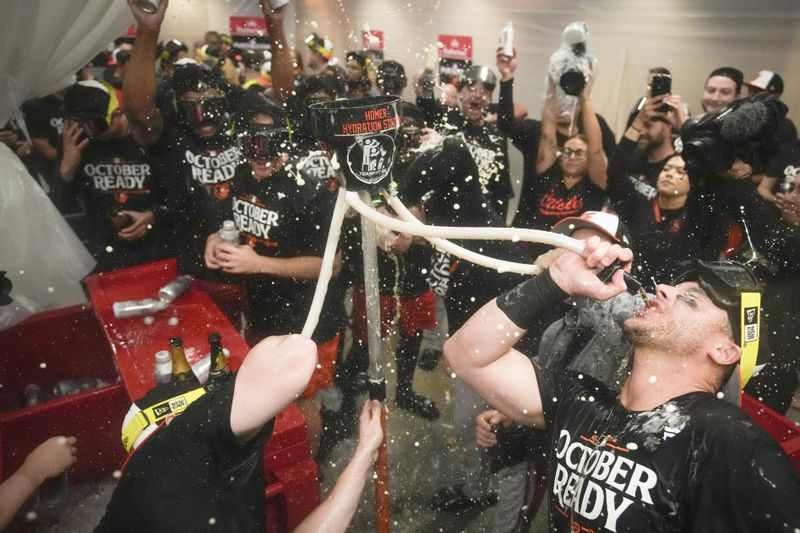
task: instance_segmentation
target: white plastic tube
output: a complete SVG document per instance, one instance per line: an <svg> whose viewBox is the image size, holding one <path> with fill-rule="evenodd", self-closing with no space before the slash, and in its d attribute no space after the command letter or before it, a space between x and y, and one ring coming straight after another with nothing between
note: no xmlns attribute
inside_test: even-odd
<svg viewBox="0 0 800 533"><path fill-rule="evenodd" d="M318 323L330 280L332 276L333 265L339 240L344 217L347 210L346 189L342 186L338 192L321 266L320 272L310 310L303 328L301 335L307 338L311 337Z"/></svg>
<svg viewBox="0 0 800 533"><path fill-rule="evenodd" d="M367 324L367 333L369 361L368 374L371 381L378 381L382 380L381 359L381 321L379 301L379 287L376 230L374 221L366 217L361 217L361 231L365 304ZM358 193L361 201L366 203L370 201L369 191L363 190Z"/></svg>
<svg viewBox="0 0 800 533"><path fill-rule="evenodd" d="M509 272L532 276L541 274L541 269L536 265L506 261L494 258L469 250L445 239L430 237L424 237L439 249L481 266L502 272ZM402 220L420 226L424 225L404 205L399 198L386 191L382 192L388 203Z"/></svg>
<svg viewBox="0 0 800 533"><path fill-rule="evenodd" d="M456 239L483 240L507 240L542 243L566 249L583 256L584 242L563 235L539 230L513 228L481 227L462 227L438 226L405 222L379 213L370 206L361 201L356 192L347 192L347 203L361 215L388 229L417 236Z"/></svg>

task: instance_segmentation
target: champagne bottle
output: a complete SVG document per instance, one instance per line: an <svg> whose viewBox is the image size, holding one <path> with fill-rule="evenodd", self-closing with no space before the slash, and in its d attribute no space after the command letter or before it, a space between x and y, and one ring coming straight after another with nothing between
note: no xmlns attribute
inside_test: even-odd
<svg viewBox="0 0 800 533"><path fill-rule="evenodd" d="M219 333L211 333L208 338L210 347L210 362L211 366L209 372L207 386L214 388L218 387L226 378L230 372L227 363L221 343L221 337Z"/></svg>
<svg viewBox="0 0 800 533"><path fill-rule="evenodd" d="M172 365L171 382L178 382L193 381L199 383L186 358L183 347L183 342L181 338L176 336L170 339L170 343L172 358Z"/></svg>

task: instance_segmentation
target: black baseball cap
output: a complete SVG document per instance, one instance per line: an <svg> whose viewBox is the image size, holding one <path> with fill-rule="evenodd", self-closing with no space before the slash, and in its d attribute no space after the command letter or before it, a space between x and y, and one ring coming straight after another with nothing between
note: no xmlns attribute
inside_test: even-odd
<svg viewBox="0 0 800 533"><path fill-rule="evenodd" d="M106 120L109 115L109 108L111 101L111 95L109 89L102 83L95 80L89 80L76 83L67 90L62 107L62 113L64 117L77 120L88 120L97 119Z"/></svg>

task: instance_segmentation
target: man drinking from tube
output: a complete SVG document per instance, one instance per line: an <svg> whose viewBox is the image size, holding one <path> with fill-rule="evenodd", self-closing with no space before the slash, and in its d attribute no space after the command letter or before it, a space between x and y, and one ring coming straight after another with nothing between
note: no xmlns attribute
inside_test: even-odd
<svg viewBox="0 0 800 533"><path fill-rule="evenodd" d="M752 370L760 336L757 284L745 266L728 262L693 262L673 285L659 285L644 309L624 322L623 328L634 349L632 369L618 396L588 375L556 369L542 369L512 348L543 311L570 295L605 300L626 290L622 272L615 272L609 284L602 283L596 272L618 260L625 264L632 259L631 251L593 238L586 242L585 257L567 251L543 274L525 282L482 307L446 344L444 353L455 373L495 408L513 417L519 423L546 429L550 435L549 517L550 531L794 531L800 524L800 477L778 445L737 408L719 399L719 392L733 372L745 378Z"/></svg>

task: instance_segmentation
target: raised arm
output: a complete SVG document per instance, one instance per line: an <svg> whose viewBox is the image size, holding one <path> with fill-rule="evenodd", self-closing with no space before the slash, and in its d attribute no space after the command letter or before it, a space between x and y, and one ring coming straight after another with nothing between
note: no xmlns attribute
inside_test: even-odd
<svg viewBox="0 0 800 533"><path fill-rule="evenodd" d="M299 335L267 337L251 349L237 373L230 415L231 430L241 443L245 443L258 433L264 425L288 405L299 397L308 384L317 362L317 350L314 342ZM270 379L269 386L265 386L265 378Z"/></svg>
<svg viewBox="0 0 800 533"><path fill-rule="evenodd" d="M130 59L126 67L126 73L123 84L123 109L129 121L131 132L139 145L146 146L153 144L160 139L163 129L163 117L155 102L156 86L157 82L155 72L156 47L161 25L169 2L165 0L160 4L155 13L150 14L142 10L135 0L127 1L137 23L137 32Z"/></svg>
<svg viewBox="0 0 800 533"><path fill-rule="evenodd" d="M285 33L283 24L286 7L284 6L276 10L272 9L268 0L260 0L260 4L267 25L272 55L271 71L275 95L283 102L287 102L294 91L294 71L290 48Z"/></svg>
<svg viewBox="0 0 800 533"><path fill-rule="evenodd" d="M590 98L591 89L593 85L594 77L586 85L580 97L581 105L581 114L583 130L586 137L588 152L588 174L591 181L598 187L604 190L607 188L608 176L608 161L603 148L603 139L599 121L595 112L593 104Z"/></svg>
<svg viewBox="0 0 800 533"><path fill-rule="evenodd" d="M548 87L548 95L542 112L541 131L541 136L539 142L536 165L536 170L537 174L543 173L555 164L557 157L558 148L557 141L557 115L552 86Z"/></svg>
<svg viewBox="0 0 800 533"><path fill-rule="evenodd" d="M609 265L617 259L628 264L632 258L632 251L602 242L594 236L586 242L586 259L572 252L564 252L545 273L530 279L503 295L485 305L445 343L444 354L455 374L474 390L493 407L525 425L543 427L545 422L542 401L536 374L530 361L523 355L512 348L529 327L554 305L570 295L605 300L625 290L622 271L615 273L610 284L606 285L597 277L595 270Z"/></svg>
<svg viewBox="0 0 800 533"><path fill-rule="evenodd" d="M294 531L294 533L314 533L322 531L329 533L345 532L357 508L365 485L377 456L378 449L382 441L383 434L381 426L381 404L375 400L366 401L359 420L359 434L358 445L352 459L337 480L332 491L324 501L310 514L303 521Z"/></svg>

